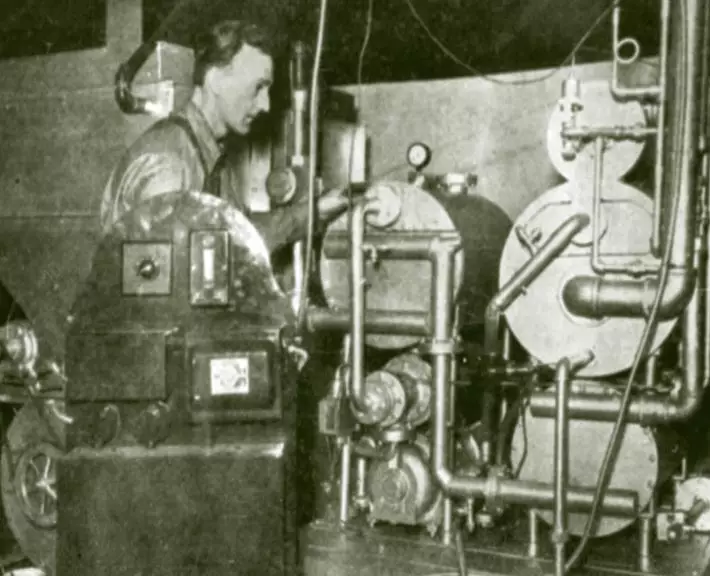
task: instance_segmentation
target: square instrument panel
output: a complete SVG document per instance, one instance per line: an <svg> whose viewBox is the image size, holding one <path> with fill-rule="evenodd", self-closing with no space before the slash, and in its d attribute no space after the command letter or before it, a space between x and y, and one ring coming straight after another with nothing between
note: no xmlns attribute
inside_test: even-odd
<svg viewBox="0 0 710 576"><path fill-rule="evenodd" d="M168 242L128 242L123 244L122 251L122 294L126 296L170 296L172 287L172 244Z"/></svg>

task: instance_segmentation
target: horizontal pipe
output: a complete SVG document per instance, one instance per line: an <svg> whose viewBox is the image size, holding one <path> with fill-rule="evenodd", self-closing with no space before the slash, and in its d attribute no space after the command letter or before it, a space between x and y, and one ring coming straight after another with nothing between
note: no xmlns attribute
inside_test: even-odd
<svg viewBox="0 0 710 576"><path fill-rule="evenodd" d="M608 140L638 140L643 141L656 133L656 129L642 126L601 126L597 127L583 126L576 126L572 127L565 127L562 131L562 137L575 140L594 140L600 138Z"/></svg>
<svg viewBox="0 0 710 576"><path fill-rule="evenodd" d="M684 313L683 332L683 379L679 395L675 398L642 397L632 400L627 415L627 422L647 425L676 422L688 419L699 407L702 396L702 362L703 358L700 340L702 317L699 304L701 300L697 289ZM577 419L612 422L617 419L621 403L621 397L587 393L571 395L569 399L569 412L571 418ZM552 418L555 416L555 394L551 392L536 392L531 396L530 405L532 416Z"/></svg>
<svg viewBox="0 0 710 576"><path fill-rule="evenodd" d="M365 310L365 332L373 334L380 334L426 336L429 332L429 318L427 313L390 311ZM307 319L309 330L314 331L340 331L347 332L350 328L350 310L339 310L317 307L312 307L308 310Z"/></svg>
<svg viewBox="0 0 710 576"><path fill-rule="evenodd" d="M393 231L385 233L368 233L364 236L362 248L365 252L371 251L376 253L378 259L423 260L429 259L434 252L441 250L447 252L461 245L461 238L458 232L444 231L418 232L401 232ZM350 237L347 233L338 232L327 235L323 245L323 252L326 258L337 259L347 259L351 257L351 246Z"/></svg>
<svg viewBox="0 0 710 576"><path fill-rule="evenodd" d="M608 279L594 276L577 276L569 280L563 288L563 301L568 310L574 315L591 318L612 317L648 317L660 287L658 277L635 280ZM673 318L682 312L692 294L696 279L694 270L686 268L671 269L659 306L658 319L663 320Z"/></svg>

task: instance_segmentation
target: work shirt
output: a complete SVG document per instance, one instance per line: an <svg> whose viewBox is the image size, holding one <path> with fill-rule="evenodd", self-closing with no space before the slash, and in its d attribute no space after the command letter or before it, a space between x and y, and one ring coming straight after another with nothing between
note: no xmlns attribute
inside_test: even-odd
<svg viewBox="0 0 710 576"><path fill-rule="evenodd" d="M216 193L247 215L264 239L271 252L285 245L302 239L306 232L308 213L307 202L301 202L265 213L250 213L242 191L236 190L226 171L220 170L224 163L224 148L215 136L205 117L196 105L190 101L176 116L161 120L148 129L123 155L111 174L103 195L100 214L102 232L107 233L115 222L142 202L157 195L179 191L201 191ZM214 190L213 182L218 182L219 193Z"/></svg>

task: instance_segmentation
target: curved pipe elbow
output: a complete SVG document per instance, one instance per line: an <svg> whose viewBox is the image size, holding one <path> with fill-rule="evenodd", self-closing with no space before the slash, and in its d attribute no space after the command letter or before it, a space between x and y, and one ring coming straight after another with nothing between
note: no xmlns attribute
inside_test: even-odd
<svg viewBox="0 0 710 576"><path fill-rule="evenodd" d="M448 494L451 489L453 482L454 477L450 470L449 470L444 466L438 466L434 468L433 473L435 480L438 484L440 488L444 493Z"/></svg>
<svg viewBox="0 0 710 576"><path fill-rule="evenodd" d="M651 312L659 287L658 278L639 280L623 280L584 276L578 276L568 281L563 290L562 296L564 304L571 313L578 316L590 318L613 317L647 317ZM695 286L695 272L689 269L677 269L671 271L663 293L659 309L659 320L665 320L677 317L689 303Z"/></svg>

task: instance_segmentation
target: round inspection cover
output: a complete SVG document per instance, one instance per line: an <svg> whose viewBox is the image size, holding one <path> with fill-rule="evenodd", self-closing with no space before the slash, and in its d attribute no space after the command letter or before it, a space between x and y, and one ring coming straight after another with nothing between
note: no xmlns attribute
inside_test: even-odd
<svg viewBox="0 0 710 576"><path fill-rule="evenodd" d="M658 477L658 450L652 434L640 426L630 424L625 427L623 439L609 485L610 489L626 490L638 492L639 511L645 509L653 493ZM535 418L526 409L524 429L521 421L516 430L511 448L512 467L517 468L526 448L527 453L518 479L550 484L554 483L554 442L555 418ZM614 426L614 422L597 422L572 420L569 429L569 486L576 488L596 488L602 463ZM606 536L617 532L631 525L637 519L633 518L602 517L594 536ZM568 521L569 532L576 537L585 531L588 513L570 513ZM553 511L542 511L538 514L547 524L554 524Z"/></svg>
<svg viewBox="0 0 710 576"><path fill-rule="evenodd" d="M432 287L432 266L427 260L396 260L378 259L374 263L368 258L365 268L367 285L366 296L367 309L392 312L429 312ZM388 227L387 231L410 232L457 231L445 208L432 195L415 186L397 181L377 184L395 190L401 199L401 212L398 219ZM320 269L323 288L328 305L333 308L347 310L350 306L350 259L331 259L322 254L320 262ZM369 346L388 349L404 348L415 344L419 341L418 337L391 335L367 335ZM330 225L324 239L324 245L333 234L347 233L349 229L349 214L344 214ZM461 284L463 269L463 254L461 250L456 256L455 285L457 293ZM367 224L365 232L383 232Z"/></svg>
<svg viewBox="0 0 710 576"><path fill-rule="evenodd" d="M578 372L579 377L596 377L616 374L630 368L646 325L646 318L618 318L587 319L573 315L563 302L562 293L567 281L578 276L597 276L591 266L591 246L573 243L548 266L505 311L505 317L512 332L523 347L535 358L544 363L555 363L564 357L576 357L592 351L595 359ZM602 204L606 225L600 244L601 258L606 259L631 254L634 259L641 259L648 255L652 221L652 201L641 192L617 181L606 189ZM537 238L536 247L540 247L563 222L584 210L569 200L580 196L573 183L566 183L548 191L528 206L515 223L514 228L521 228L529 238ZM501 262L499 285L503 286L531 259L530 253L514 232L508 236ZM659 322L650 351L657 349L669 335L677 319ZM634 280L631 276L621 275L623 279Z"/></svg>
<svg viewBox="0 0 710 576"><path fill-rule="evenodd" d="M48 410L42 410L41 416L35 404L26 404L15 416L7 432L7 444L3 446L0 467L4 511L10 528L22 550L33 563L53 573L54 569L56 545L56 461L63 453L64 425Z"/></svg>
<svg viewBox="0 0 710 576"><path fill-rule="evenodd" d="M642 107L637 102L618 102L611 95L609 83L605 81L581 83L581 99L582 109L576 113L576 127L592 127L645 126L646 122ZM563 123L568 121L566 108L559 101L550 117L547 134L547 148L549 157L556 170L567 180L586 181L592 182L594 177L594 144L590 141L585 142L572 160L564 159L562 152L563 146L561 135ZM623 140L625 141L607 141L603 156L603 179L605 183L619 180L632 169L639 159L645 146L645 141Z"/></svg>

